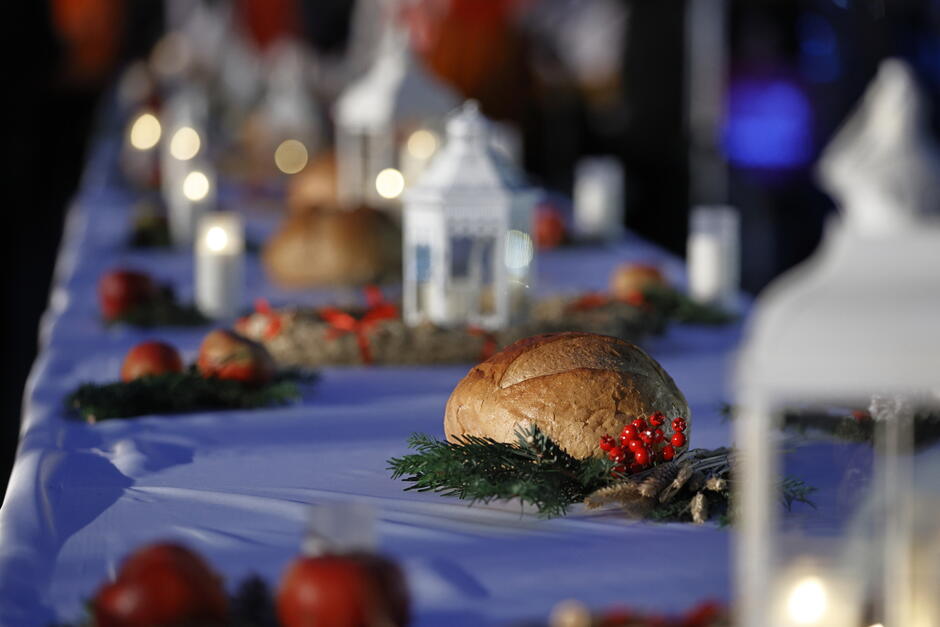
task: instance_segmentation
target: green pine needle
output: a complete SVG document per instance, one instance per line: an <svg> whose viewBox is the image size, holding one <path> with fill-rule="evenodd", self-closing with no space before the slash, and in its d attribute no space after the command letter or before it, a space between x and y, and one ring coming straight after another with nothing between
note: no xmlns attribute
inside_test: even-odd
<svg viewBox="0 0 940 627"><path fill-rule="evenodd" d="M583 500L587 494L610 483L612 463L605 459L594 457L582 460L572 457L536 427L516 431L517 443L511 444L475 436L462 436L457 443L437 440L424 434L413 434L408 444L417 453L389 460L392 476L413 484L405 490L430 491L471 501L487 503L491 501L518 498L521 502L535 506L542 517L553 517L565 514L570 504Z"/></svg>
<svg viewBox="0 0 940 627"><path fill-rule="evenodd" d="M255 386L236 381L202 377L194 368L182 373L172 373L145 377L128 382L116 382L104 384L84 384L67 397L67 407L89 422L151 414L169 414L204 410L243 409L283 404L300 397L297 383L299 376L295 373L284 373L272 382L262 386ZM312 381L316 375L308 375L307 380Z"/></svg>

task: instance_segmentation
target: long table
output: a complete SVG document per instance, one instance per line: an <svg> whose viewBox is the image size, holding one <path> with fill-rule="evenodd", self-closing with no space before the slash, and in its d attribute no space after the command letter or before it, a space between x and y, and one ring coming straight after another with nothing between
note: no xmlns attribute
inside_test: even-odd
<svg viewBox="0 0 940 627"><path fill-rule="evenodd" d="M193 329L103 327L98 316L96 284L102 272L117 266L137 267L173 284L184 300L192 297L192 255L185 251L139 251L126 246L134 197L118 183L114 137L106 135L95 144L80 190L70 208L47 313L42 322L41 349L25 390L19 450L0 518L0 625L39 625L80 618L83 604L130 550L155 539L176 539L204 554L231 586L253 572L275 584L289 560L297 554L312 507L354 501L374 511L377 548L400 561L407 575L415 610L415 625L498 625L545 617L556 602L573 597L597 608L619 603L660 611L678 611L704 598L727 600L730 594L729 531L710 524L702 526L632 522L613 515L589 513L576 506L567 517L543 521L512 503L473 506L441 496L402 491L406 484L390 479L386 459L407 453L406 438L415 431L442 436L443 409L450 391L471 365L397 368L325 368L319 383L305 390L301 402L280 408L147 417L89 425L69 417L62 399L81 382L115 380L125 352L139 341L155 338L170 341L191 360L208 327ZM727 378L741 331L739 323L721 327L675 327L642 343L673 377L690 402L694 424L694 447L718 447L730 443L730 428L719 407L728 399ZM630 234L618 246L556 250L539 256L539 293L604 289L610 270L621 260L658 263L674 281L683 281L682 261ZM323 303L349 295L317 291L288 294L266 283L256 256L248 257L248 294L278 303ZM249 215L249 238L262 239L276 222L236 191L228 191L222 202Z"/></svg>

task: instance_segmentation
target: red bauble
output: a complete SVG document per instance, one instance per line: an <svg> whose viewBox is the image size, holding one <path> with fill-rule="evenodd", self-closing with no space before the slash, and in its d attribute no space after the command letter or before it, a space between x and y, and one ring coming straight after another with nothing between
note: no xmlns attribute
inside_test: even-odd
<svg viewBox="0 0 940 627"><path fill-rule="evenodd" d="M230 330L218 329L208 334L201 344L197 361L197 367L203 376L209 378L230 379L252 384L262 384L270 382L276 373L276 365L265 347Z"/></svg>
<svg viewBox="0 0 940 627"><path fill-rule="evenodd" d="M606 451L610 451L616 444L615 439L608 435L605 435L600 438L599 446L602 450Z"/></svg>
<svg viewBox="0 0 940 627"><path fill-rule="evenodd" d="M408 623L408 599L401 573L394 564L376 556L354 554L346 555L328 555L313 557L300 557L288 567L278 591L276 601L278 618L283 627L369 627L376 625L402 626Z"/></svg>
<svg viewBox="0 0 940 627"><path fill-rule="evenodd" d="M670 441L673 446L677 448L683 447L686 443L686 438L684 434L680 432L675 432Z"/></svg>
<svg viewBox="0 0 940 627"><path fill-rule="evenodd" d="M98 284L99 303L102 316L109 321L116 319L137 307L153 300L157 296L158 288L148 274L126 270L113 270L102 276Z"/></svg>
<svg viewBox="0 0 940 627"><path fill-rule="evenodd" d="M97 627L134 627L142 625L197 624L204 625L221 625L227 623L228 601L220 580L198 555L179 545L162 543L148 546L132 554L121 568L115 581L104 586L99 590L92 604L92 611Z"/></svg>
<svg viewBox="0 0 940 627"><path fill-rule="evenodd" d="M631 423L635 430L640 433L648 428L647 422L642 418L636 418Z"/></svg>
<svg viewBox="0 0 940 627"><path fill-rule="evenodd" d="M136 345L127 353L121 369L121 379L126 382L145 376L182 372L183 368L183 363L179 353L174 347L166 343L158 341L148 341Z"/></svg>
<svg viewBox="0 0 940 627"><path fill-rule="evenodd" d="M535 237L537 248L546 250L558 247L565 241L566 235L566 228L562 214L557 208L549 204L542 204L536 207L535 214Z"/></svg>

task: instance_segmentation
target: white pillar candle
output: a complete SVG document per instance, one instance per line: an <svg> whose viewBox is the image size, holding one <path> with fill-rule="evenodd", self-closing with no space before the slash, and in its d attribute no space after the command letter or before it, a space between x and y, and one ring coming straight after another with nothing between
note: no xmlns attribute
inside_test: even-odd
<svg viewBox="0 0 940 627"><path fill-rule="evenodd" d="M694 208L691 215L687 252L688 275L690 296L696 301L733 310L736 306L740 277L740 236L739 215L736 209L726 206L703 206Z"/></svg>
<svg viewBox="0 0 940 627"><path fill-rule="evenodd" d="M235 318L243 304L244 280L244 239L242 222L238 215L230 212L214 212L202 216L199 223L198 236L195 247L195 298L197 307L202 314L209 318L218 320Z"/></svg>
<svg viewBox="0 0 940 627"><path fill-rule="evenodd" d="M574 190L574 231L577 239L613 241L621 238L623 234L624 202L624 178L622 164L615 157L589 157L579 161L576 168Z"/></svg>

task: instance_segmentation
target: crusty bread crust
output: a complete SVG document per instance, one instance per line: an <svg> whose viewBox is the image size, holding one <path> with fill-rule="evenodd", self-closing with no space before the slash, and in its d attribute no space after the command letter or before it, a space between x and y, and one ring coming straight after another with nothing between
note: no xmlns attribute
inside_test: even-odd
<svg viewBox="0 0 940 627"><path fill-rule="evenodd" d="M637 416L643 417L660 410L670 419L680 415L688 421L687 436L691 437L691 418L686 400L671 378L654 359L637 346L618 338L588 333L560 333L536 336L520 340L473 368L455 388L446 405L444 427L447 439L454 442L457 435L476 435L506 442L515 442L515 430L533 423L576 458L599 454L598 440L604 434L616 436L625 423Z"/></svg>

